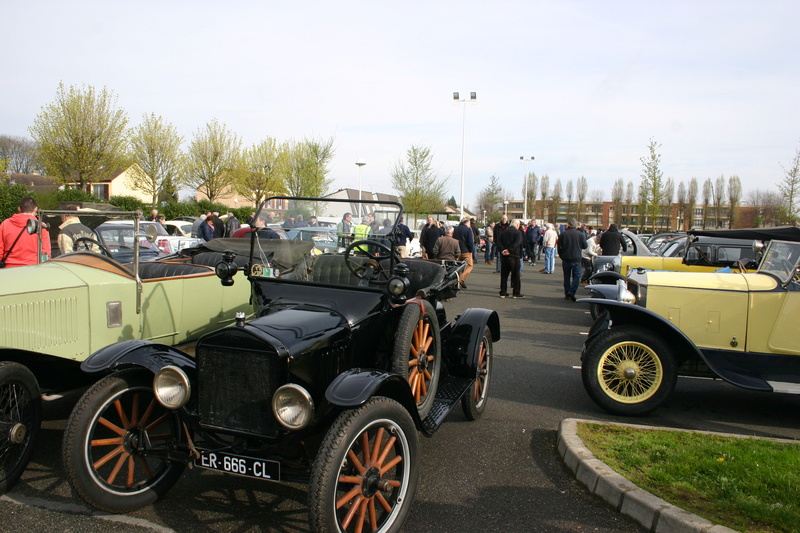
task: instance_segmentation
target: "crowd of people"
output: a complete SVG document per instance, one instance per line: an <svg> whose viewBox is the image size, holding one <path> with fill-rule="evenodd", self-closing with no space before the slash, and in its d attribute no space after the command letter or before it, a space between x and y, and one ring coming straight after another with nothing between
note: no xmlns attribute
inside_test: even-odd
<svg viewBox="0 0 800 533"><path fill-rule="evenodd" d="M535 219L525 222L519 219L509 220L508 215L503 215L500 221L488 224L484 229L484 263L494 266L494 272L500 274L500 287L499 294L501 298L524 298L521 289L521 280L525 263L534 266L544 258L540 274L554 274L556 254L561 259L565 300L575 301L580 284L586 284L592 272L593 257L600 255L617 255L626 250L626 243L615 224L610 224L606 231L599 231L591 226L584 226L573 217L561 228L552 223L539 224ZM467 263L460 279L460 288L467 289L466 281L477 260L481 237L474 219L464 218L455 226L442 223L430 215L421 230L420 239L423 257L438 260L461 260Z"/></svg>

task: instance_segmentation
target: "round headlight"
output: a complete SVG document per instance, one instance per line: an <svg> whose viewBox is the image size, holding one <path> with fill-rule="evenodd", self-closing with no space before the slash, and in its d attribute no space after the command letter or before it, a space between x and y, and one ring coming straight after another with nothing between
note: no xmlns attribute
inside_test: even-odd
<svg viewBox="0 0 800 533"><path fill-rule="evenodd" d="M314 413L314 406L313 401L310 395L305 389L298 385L292 383L281 386L275 393L272 400L272 408L275 416L279 423L288 429L293 430L300 430L307 426L312 420Z"/></svg>
<svg viewBox="0 0 800 533"><path fill-rule="evenodd" d="M165 407L172 410L179 409L187 403L191 394L191 389L188 377L181 369L175 366L169 365L159 370L155 375L153 381L153 387L155 395L158 401Z"/></svg>
<svg viewBox="0 0 800 533"><path fill-rule="evenodd" d="M390 293L396 296L399 296L405 293L407 287L406 280L403 278L395 276L389 279L388 284L388 288Z"/></svg>
<svg viewBox="0 0 800 533"><path fill-rule="evenodd" d="M625 302L623 303L635 304L636 302L636 297L630 290L626 289L625 289L621 292L620 297L620 301Z"/></svg>

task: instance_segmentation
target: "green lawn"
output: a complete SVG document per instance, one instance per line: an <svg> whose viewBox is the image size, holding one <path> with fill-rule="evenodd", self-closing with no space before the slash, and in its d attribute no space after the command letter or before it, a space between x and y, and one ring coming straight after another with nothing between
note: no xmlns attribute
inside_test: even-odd
<svg viewBox="0 0 800 533"><path fill-rule="evenodd" d="M670 503L712 521L743 532L800 532L800 444L787 444L758 439L749 439L676 431L639 429L628 427L586 423L577 423L578 434L588 448L602 461L635 484Z"/></svg>

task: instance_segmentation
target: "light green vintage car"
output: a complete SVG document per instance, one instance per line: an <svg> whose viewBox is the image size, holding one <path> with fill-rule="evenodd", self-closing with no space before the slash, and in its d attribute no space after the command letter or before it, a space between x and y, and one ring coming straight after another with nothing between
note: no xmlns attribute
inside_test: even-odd
<svg viewBox="0 0 800 533"><path fill-rule="evenodd" d="M0 494L7 491L24 471L35 444L42 416L42 401L58 400L70 391L86 387L91 381L80 369L80 363L95 351L119 341L140 339L170 345L189 345L203 334L234 322L236 312L252 313L249 283L223 288L211 265L221 258L225 243L219 242L214 250L209 249L189 257L174 257L161 261L122 264L102 254L88 251L69 253L39 264L0 270L0 419Z"/></svg>
<svg viewBox="0 0 800 533"><path fill-rule="evenodd" d="M613 286L597 286L593 290L605 289L604 297L579 300L597 306L601 311L584 344L582 355L582 378L587 393L603 409L618 415L642 415L662 405L672 393L679 375L721 378L736 386L759 391L800 394L800 329L796 326L800 307L800 227L707 231L694 231L699 236L750 239L757 251L761 242L768 242L756 272L748 272L745 267L714 273L651 271L637 269Z"/></svg>

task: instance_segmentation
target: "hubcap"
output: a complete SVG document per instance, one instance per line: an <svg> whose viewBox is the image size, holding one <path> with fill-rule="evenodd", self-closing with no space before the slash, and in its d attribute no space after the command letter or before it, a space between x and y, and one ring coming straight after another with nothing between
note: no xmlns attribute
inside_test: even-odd
<svg viewBox="0 0 800 533"><path fill-rule="evenodd" d="M25 425L21 423L16 423L9 429L9 441L13 444L19 444L23 442L27 434L27 429Z"/></svg>
<svg viewBox="0 0 800 533"><path fill-rule="evenodd" d="M636 369L632 367L627 367L629 368L624 369L623 374L624 378L628 380L633 380L637 377L637 373Z"/></svg>

